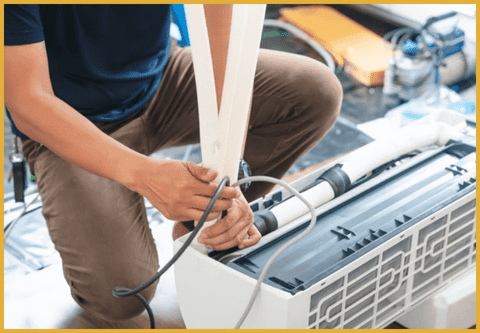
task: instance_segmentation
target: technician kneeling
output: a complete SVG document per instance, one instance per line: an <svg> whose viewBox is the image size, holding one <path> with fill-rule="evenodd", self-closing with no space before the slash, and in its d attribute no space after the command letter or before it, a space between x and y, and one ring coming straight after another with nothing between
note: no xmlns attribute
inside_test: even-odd
<svg viewBox="0 0 480 333"><path fill-rule="evenodd" d="M171 5L5 5L5 100L14 133L22 138L24 155L37 181L51 238L62 257L65 276L75 300L84 310L77 327L103 328L149 327L139 316L144 309L142 304L133 298L118 299L112 296L112 288L119 286L134 288L150 278L158 270L158 259L154 242L149 228L142 196L146 197L167 218L179 221L199 219L215 190L215 172L192 164L174 160L160 161L149 158L150 154L161 148L197 143L199 139L197 100L190 49L170 46ZM306 57L261 49L258 61L252 105L244 158L249 164L254 175L265 175L280 178L297 159L320 140L333 124L339 112L343 91L336 77L322 64ZM222 210L228 209L227 216L201 233L202 242L215 249L253 245L261 238L252 223L250 208L234 187L226 187L207 219L217 218ZM215 73L217 97L221 96L232 5L205 5ZM248 201L267 194L273 185L255 182L244 196ZM151 300L155 291L156 283L141 293L147 300ZM185 327L182 323L165 322L156 327Z"/></svg>

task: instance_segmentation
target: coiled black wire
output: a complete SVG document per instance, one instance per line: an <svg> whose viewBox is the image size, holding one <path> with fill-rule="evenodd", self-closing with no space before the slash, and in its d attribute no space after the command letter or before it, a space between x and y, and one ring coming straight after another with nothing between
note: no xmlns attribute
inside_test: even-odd
<svg viewBox="0 0 480 333"><path fill-rule="evenodd" d="M226 175L219 184L197 225L190 234L188 238L181 248L177 251L165 266L150 279L138 287L134 289L123 287L117 287L112 290L113 297L121 298L135 295L140 300L145 307L149 316L151 329L155 328L154 316L151 308L146 300L139 292L146 288L161 277L178 259L192 242L199 231L202 227L206 219L219 197L221 192L230 179Z"/></svg>

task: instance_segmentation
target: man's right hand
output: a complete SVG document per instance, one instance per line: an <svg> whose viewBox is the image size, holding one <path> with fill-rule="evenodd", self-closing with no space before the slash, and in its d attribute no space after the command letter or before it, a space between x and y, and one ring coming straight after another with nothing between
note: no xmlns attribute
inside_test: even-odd
<svg viewBox="0 0 480 333"><path fill-rule="evenodd" d="M189 162L185 162L174 160L160 161L148 158L148 162L136 176L136 180L132 184L131 189L146 197L151 203L155 207L162 212L165 217L171 220L183 221L200 219L217 188L217 184L213 183L217 176L217 172L207 168L201 167ZM232 206L233 199L238 197L239 193L237 190L231 187L225 187L222 191L220 197L214 205L206 220L212 220L220 216L221 212L228 209Z"/></svg>

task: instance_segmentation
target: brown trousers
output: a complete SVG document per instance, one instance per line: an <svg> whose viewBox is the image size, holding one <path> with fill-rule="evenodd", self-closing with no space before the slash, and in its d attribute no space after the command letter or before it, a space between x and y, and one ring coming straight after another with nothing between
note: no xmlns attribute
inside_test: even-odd
<svg viewBox="0 0 480 333"><path fill-rule="evenodd" d="M155 245L148 225L143 199L140 195L115 182L90 174L66 161L41 144L29 139L24 141L23 150L32 171L36 177L43 204L43 214L47 222L51 238L62 257L65 277L70 286L73 297L84 310L99 320L117 322L138 316L144 309L142 304L134 297L119 299L112 296L112 288L119 286L134 288L154 275L158 268L158 260ZM261 49L257 65L252 106L244 157L249 164L254 175L268 175L279 179L299 157L315 145L332 126L340 110L342 90L338 80L323 64L306 57ZM161 148L190 144L199 142L197 99L190 49L186 48L174 48L157 92L144 108L142 113L124 121L108 124L96 124L101 130L125 145L147 156ZM271 191L273 185L254 183L246 195L249 201ZM141 292L147 300L153 299L155 284Z"/></svg>

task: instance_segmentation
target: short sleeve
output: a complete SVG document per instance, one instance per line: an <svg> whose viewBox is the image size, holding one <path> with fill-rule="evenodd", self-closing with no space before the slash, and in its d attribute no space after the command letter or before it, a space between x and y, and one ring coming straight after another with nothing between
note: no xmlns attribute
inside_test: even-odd
<svg viewBox="0 0 480 333"><path fill-rule="evenodd" d="M4 37L4 45L19 45L36 43L44 40L43 28L40 17L40 10L39 5L4 5L4 29L5 34Z"/></svg>

